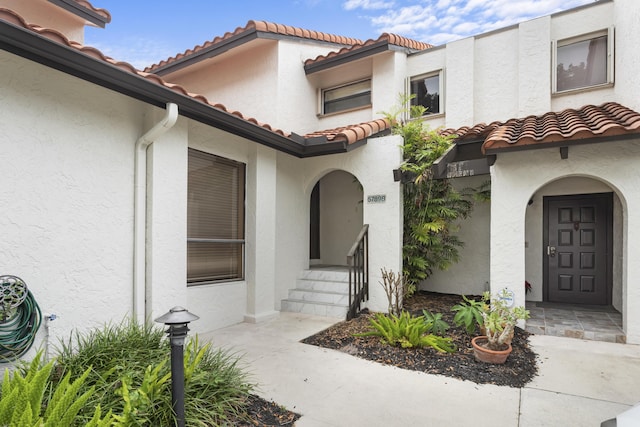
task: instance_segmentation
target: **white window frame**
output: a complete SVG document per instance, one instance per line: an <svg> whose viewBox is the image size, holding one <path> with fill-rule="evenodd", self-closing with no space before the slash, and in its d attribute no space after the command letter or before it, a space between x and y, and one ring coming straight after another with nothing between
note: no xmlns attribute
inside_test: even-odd
<svg viewBox="0 0 640 427"><path fill-rule="evenodd" d="M370 108L372 104L371 102L372 92L372 78L367 78L327 88L320 89L320 94L319 98L320 104L319 108L320 110L320 115L330 115L337 114L364 108ZM326 105L327 103L326 98L329 93L339 90L343 90L345 94L330 101L338 101L346 99L351 96L357 95L360 93L367 93L367 91L362 92L358 92L359 86L364 83L368 83L369 102L365 104L329 112L326 111ZM350 88L352 88L353 92L350 92Z"/></svg>
<svg viewBox="0 0 640 427"><path fill-rule="evenodd" d="M615 44L614 39L614 27L609 28L565 39L552 41L552 62L551 75L552 85L551 89L553 94L563 94L590 90L604 87L608 87L614 84L614 62L615 64L614 48ZM572 44L600 37L607 36L607 74L605 82L593 85L559 91L557 88L557 73L558 57L557 59L558 48Z"/></svg>
<svg viewBox="0 0 640 427"><path fill-rule="evenodd" d="M419 79L423 79L438 76L439 78L439 111L435 113L427 111L425 113L422 117L437 117L441 116L445 114L445 96L444 91L445 87L444 76L444 69L434 71L430 72L413 76L407 79L406 80L406 86L405 91L410 97L412 94L412 82Z"/></svg>

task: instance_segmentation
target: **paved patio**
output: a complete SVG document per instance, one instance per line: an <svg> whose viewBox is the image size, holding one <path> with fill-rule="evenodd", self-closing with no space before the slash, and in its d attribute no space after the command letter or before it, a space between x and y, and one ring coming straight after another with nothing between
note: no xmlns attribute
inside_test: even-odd
<svg viewBox="0 0 640 427"><path fill-rule="evenodd" d="M548 335L618 343L626 343L626 337L622 327L622 314L611 307L601 306L592 306L527 302L526 307L530 312L530 318L526 323L526 330L532 333L540 335Z"/></svg>
<svg viewBox="0 0 640 427"><path fill-rule="evenodd" d="M541 335L531 336L531 343L539 358L539 375L523 389L477 384L452 378L405 370L364 360L339 352L300 343L301 339L321 330L340 320L293 313L281 313L278 318L259 324L243 323L201 335L203 339L211 340L214 345L232 349L243 355L248 369L260 385L259 394L301 414L297 427L360 426L455 426L532 427L600 426L601 422L617 415L640 401L640 346Z"/></svg>

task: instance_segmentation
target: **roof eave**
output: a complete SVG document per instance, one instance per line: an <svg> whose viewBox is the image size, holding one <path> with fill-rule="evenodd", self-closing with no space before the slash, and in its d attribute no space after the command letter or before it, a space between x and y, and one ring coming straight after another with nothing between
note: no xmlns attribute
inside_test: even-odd
<svg viewBox="0 0 640 427"><path fill-rule="evenodd" d="M337 150L333 144L308 150L305 145L234 115L206 104L196 99L155 83L140 76L120 69L112 64L93 58L69 47L50 40L34 32L16 26L0 19L0 48L12 53L138 100L159 107L164 108L168 102L177 103L180 115L211 126L297 157L305 157L311 155L331 154Z"/></svg>
<svg viewBox="0 0 640 427"><path fill-rule="evenodd" d="M161 66L158 66L149 72L161 76L169 74L192 65L206 59L214 57L222 54L241 45L245 44L258 38L258 32L253 28L242 32L217 43L213 43L209 46L170 62Z"/></svg>
<svg viewBox="0 0 640 427"><path fill-rule="evenodd" d="M307 75L345 64L357 60L361 59L391 50L389 42L385 40L370 45L338 54L332 57L320 60L304 66L305 72Z"/></svg>
<svg viewBox="0 0 640 427"><path fill-rule="evenodd" d="M522 151L538 149L553 148L565 147L581 145L624 140L631 139L640 139L640 133L626 133L628 134L623 134L608 136L595 136L587 138L573 139L567 139L550 142L541 142L529 144L518 145L517 143L509 146L504 146L493 148L482 148L483 153L488 156L508 152Z"/></svg>
<svg viewBox="0 0 640 427"><path fill-rule="evenodd" d="M91 10L86 8L79 4L74 0L48 0L48 1L81 18L93 24L102 28L105 28L106 24L110 22L110 20L99 14Z"/></svg>

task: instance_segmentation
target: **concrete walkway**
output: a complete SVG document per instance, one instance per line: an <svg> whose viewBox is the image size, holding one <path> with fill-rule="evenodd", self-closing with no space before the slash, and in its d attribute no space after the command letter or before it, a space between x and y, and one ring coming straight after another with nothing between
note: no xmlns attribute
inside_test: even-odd
<svg viewBox="0 0 640 427"><path fill-rule="evenodd" d="M299 343L302 339L328 327L339 320L292 313L281 313L278 318L259 324L240 324L201 335L201 339L210 340L216 346L232 349L244 355L243 359L259 386L258 394L303 415L296 423L296 427L359 426L437 426L546 427L591 426L598 427L602 421L612 418L640 401L640 346L536 335L531 337L531 343L539 358L539 375L524 388L520 389L490 385L481 385L448 377L405 370L368 361L341 352Z"/></svg>

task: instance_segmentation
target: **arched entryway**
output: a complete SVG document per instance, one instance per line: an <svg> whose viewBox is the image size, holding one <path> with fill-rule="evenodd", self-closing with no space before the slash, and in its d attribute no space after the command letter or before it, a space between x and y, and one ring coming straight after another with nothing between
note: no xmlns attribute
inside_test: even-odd
<svg viewBox="0 0 640 427"><path fill-rule="evenodd" d="M346 257L363 225L363 193L362 186L356 177L346 171L336 170L325 174L314 186L310 199L310 240L309 256L311 265L346 265Z"/></svg>
<svg viewBox="0 0 640 427"><path fill-rule="evenodd" d="M621 314L623 314L623 267L621 262L623 247L623 205L616 190L601 180L584 176L571 176L552 181L542 186L531 196L526 211L525 246L525 279L532 287L526 298L534 316L538 308L561 308L578 312L578 318L575 329L570 320L575 314L567 313L567 319L560 319L558 325L546 324L545 328L567 328L564 332L572 334L581 322L584 333L584 338L597 339L594 334L601 334L603 339L609 341L619 341L623 338ZM598 327L603 325L610 321L610 329ZM579 314L586 310L590 314Z"/></svg>

